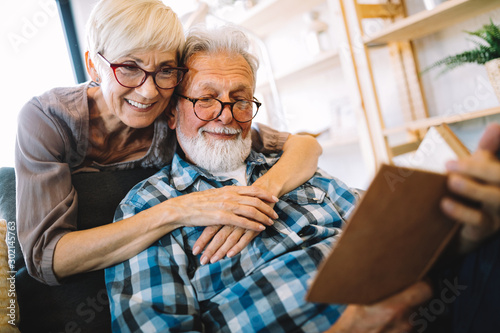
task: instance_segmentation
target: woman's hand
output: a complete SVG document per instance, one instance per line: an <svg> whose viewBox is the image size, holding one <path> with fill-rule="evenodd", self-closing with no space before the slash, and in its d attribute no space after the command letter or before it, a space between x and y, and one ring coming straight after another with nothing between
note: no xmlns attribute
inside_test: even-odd
<svg viewBox="0 0 500 333"><path fill-rule="evenodd" d="M476 206L470 206L450 198L444 198L441 203L443 211L450 217L463 224L460 235L459 251L463 253L471 251L486 239L500 230L500 162L496 156L496 152L500 150L500 124L492 124L486 130L479 144L478 150L468 158L457 161L448 162L447 166L449 173L448 186L452 192L480 204Z"/></svg>
<svg viewBox="0 0 500 333"><path fill-rule="evenodd" d="M273 224L273 219L277 219L277 215L269 205L269 203L276 203L278 199L262 189L250 186L227 186L222 188L206 190L192 193L173 198L164 203L178 213L175 219L177 227L186 226L197 226L228 225L256 231L260 231L265 230L265 226L269 226Z"/></svg>

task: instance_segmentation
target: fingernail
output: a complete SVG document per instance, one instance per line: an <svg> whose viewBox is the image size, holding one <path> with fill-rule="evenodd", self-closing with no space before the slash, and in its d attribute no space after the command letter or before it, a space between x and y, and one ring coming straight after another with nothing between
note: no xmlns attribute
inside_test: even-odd
<svg viewBox="0 0 500 333"><path fill-rule="evenodd" d="M227 257L230 258L234 256L234 251L230 251L227 253Z"/></svg>
<svg viewBox="0 0 500 333"><path fill-rule="evenodd" d="M261 231L263 231L267 228L263 225L259 225L259 230Z"/></svg>
<svg viewBox="0 0 500 333"><path fill-rule="evenodd" d="M445 165L447 170L450 171L457 171L458 169L458 162L456 161L447 161Z"/></svg>
<svg viewBox="0 0 500 333"><path fill-rule="evenodd" d="M218 261L219 259L219 257L217 256L213 256L210 261L212 263L214 263Z"/></svg>
<svg viewBox="0 0 500 333"><path fill-rule="evenodd" d="M274 215L273 215L275 219L278 219L279 217L279 215L275 212L274 211Z"/></svg>
<svg viewBox="0 0 500 333"><path fill-rule="evenodd" d="M455 207L454 203L450 200L448 199L444 199L441 204L442 208L445 212L452 213Z"/></svg>
<svg viewBox="0 0 500 333"><path fill-rule="evenodd" d="M272 199L276 202L278 202L280 200L275 196L273 194Z"/></svg>
<svg viewBox="0 0 500 333"><path fill-rule="evenodd" d="M269 219L269 225L273 225L274 223L275 222L271 219Z"/></svg>
<svg viewBox="0 0 500 333"><path fill-rule="evenodd" d="M200 248L201 247L197 246L193 249L193 255L195 255L199 254L200 250Z"/></svg>
<svg viewBox="0 0 500 333"><path fill-rule="evenodd" d="M205 256L203 256L200 261L201 265L205 265L208 261L208 258Z"/></svg>
<svg viewBox="0 0 500 333"><path fill-rule="evenodd" d="M465 190L466 184L463 180L463 179L456 177L451 177L451 186L454 190L458 191L462 191Z"/></svg>

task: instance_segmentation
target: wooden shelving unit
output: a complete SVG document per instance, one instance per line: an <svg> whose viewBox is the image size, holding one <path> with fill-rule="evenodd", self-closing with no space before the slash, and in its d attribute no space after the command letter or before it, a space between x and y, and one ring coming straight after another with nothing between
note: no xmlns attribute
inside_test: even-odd
<svg viewBox="0 0 500 333"><path fill-rule="evenodd" d="M279 29L286 25L292 17L309 12L319 6L327 3L327 0L261 0L257 5L249 10L240 17L232 21L239 25L262 39L263 39L274 31ZM285 88L288 83L296 81L307 76L312 76L317 75L334 68L341 68L340 56L337 50L327 50L303 62L298 64L289 70L274 73L273 79L278 89ZM323 147L336 147L355 144L359 144L360 140L355 129L344 135L340 135L331 140L322 140ZM271 86L267 78L257 81L256 92L266 93L271 90ZM262 78L264 73L258 75Z"/></svg>
<svg viewBox="0 0 500 333"><path fill-rule="evenodd" d="M450 124L473 119L494 115L500 113L500 106L492 108L487 109L469 112L460 114L456 114L445 116L433 117L407 123L401 126L396 127L392 128L388 128L383 131L384 135L391 135L407 131L415 131L428 128L432 126L436 126L445 123Z"/></svg>
<svg viewBox="0 0 500 333"><path fill-rule="evenodd" d="M500 7L500 1L496 0L448 0L432 10L424 11L415 14L400 20L386 27L384 30L373 36L366 36L363 40L367 46L385 44L389 42L410 40L420 38L434 33L463 21L494 9Z"/></svg>
<svg viewBox="0 0 500 333"><path fill-rule="evenodd" d="M429 127L445 123L450 124L492 115L500 113L500 107L496 107L459 114L452 114L430 117L420 78L418 64L415 58L416 53L412 41L432 34L487 12L500 8L500 0L449 0L437 6L431 10L425 10L405 17L405 0L395 3L380 0L377 4L363 2L363 0L340 0L344 2L352 1L353 7L358 19L358 25L361 31L365 19L383 19L387 24L382 30L374 34L362 36L363 46L363 51L358 61L367 65L362 67L361 79L365 85L365 89L361 93L364 100L370 102L365 104L369 130L377 165L381 163L390 163L393 157L416 148L421 137ZM392 64L401 105L400 110L404 120L404 125L389 128L385 127L384 120L375 83L370 54L373 46L387 46ZM399 140L406 133L407 142L397 146L392 145L393 139Z"/></svg>

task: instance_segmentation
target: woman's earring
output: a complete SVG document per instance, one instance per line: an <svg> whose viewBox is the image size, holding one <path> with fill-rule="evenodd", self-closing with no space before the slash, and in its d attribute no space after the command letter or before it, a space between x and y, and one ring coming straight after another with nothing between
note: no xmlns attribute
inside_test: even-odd
<svg viewBox="0 0 500 333"><path fill-rule="evenodd" d="M98 83L100 82L100 77L97 77L95 82Z"/></svg>

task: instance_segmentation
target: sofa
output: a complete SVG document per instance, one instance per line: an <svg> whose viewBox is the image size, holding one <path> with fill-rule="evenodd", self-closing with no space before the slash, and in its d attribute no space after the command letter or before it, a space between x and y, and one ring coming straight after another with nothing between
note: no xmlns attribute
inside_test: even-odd
<svg viewBox="0 0 500 333"><path fill-rule="evenodd" d="M91 332L95 333L104 332L111 332L109 305L104 282L104 270L76 275L66 279L61 286L48 286L37 281L28 274L17 238L15 245L16 291L19 308L20 322L19 327L22 333L65 332ZM86 229L111 223L117 206L131 188L137 183L158 171L153 169L136 169L123 171L107 172L79 173L72 176L74 185L78 195L78 229ZM15 173L14 168L4 167L0 169L0 219L4 219L9 222L16 221L15 186ZM30 209L30 204L26 203L19 209Z"/></svg>

